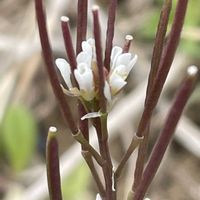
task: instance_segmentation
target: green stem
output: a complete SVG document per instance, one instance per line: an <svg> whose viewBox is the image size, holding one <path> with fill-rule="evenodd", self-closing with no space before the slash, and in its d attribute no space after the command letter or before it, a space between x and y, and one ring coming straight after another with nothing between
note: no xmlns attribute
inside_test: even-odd
<svg viewBox="0 0 200 200"><path fill-rule="evenodd" d="M115 172L114 175L115 184L117 184L117 182L125 165L128 160L132 154L133 152L137 147L143 139L143 137L140 137L134 136L131 142L131 143L128 148L121 161L120 162L120 163ZM116 185L115 186L116 188Z"/></svg>
<svg viewBox="0 0 200 200"><path fill-rule="evenodd" d="M89 143L84 137L80 131L78 133L73 135L74 139L78 141L84 148L84 149L88 150L95 159L100 166L103 166L105 162L105 161L101 156Z"/></svg>
<svg viewBox="0 0 200 200"><path fill-rule="evenodd" d="M82 154L89 167L93 177L97 185L99 191L99 195L100 194L102 198L105 197L105 190L103 185L98 174L93 162L91 153L88 151L83 151L82 149Z"/></svg>

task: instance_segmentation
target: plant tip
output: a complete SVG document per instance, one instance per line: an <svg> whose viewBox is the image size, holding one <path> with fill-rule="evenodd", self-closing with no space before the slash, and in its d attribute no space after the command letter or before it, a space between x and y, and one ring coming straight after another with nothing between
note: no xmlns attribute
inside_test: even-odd
<svg viewBox="0 0 200 200"><path fill-rule="evenodd" d="M133 40L133 36L131 35L127 35L126 34L125 39L131 41Z"/></svg>
<svg viewBox="0 0 200 200"><path fill-rule="evenodd" d="M93 5L92 10L94 11L98 11L99 10L99 6L97 5Z"/></svg>
<svg viewBox="0 0 200 200"><path fill-rule="evenodd" d="M49 132L55 133L56 131L57 133L57 128L53 126L50 126L49 128Z"/></svg>
<svg viewBox="0 0 200 200"><path fill-rule="evenodd" d="M69 22L69 17L65 16L61 16L61 21L65 22Z"/></svg>
<svg viewBox="0 0 200 200"><path fill-rule="evenodd" d="M194 65L190 66L187 68L187 71L188 75L193 76L195 76L198 72L198 67Z"/></svg>

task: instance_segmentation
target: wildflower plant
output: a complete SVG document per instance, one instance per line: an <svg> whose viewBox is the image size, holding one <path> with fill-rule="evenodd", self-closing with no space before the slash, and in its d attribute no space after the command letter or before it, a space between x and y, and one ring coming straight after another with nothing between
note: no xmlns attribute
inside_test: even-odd
<svg viewBox="0 0 200 200"><path fill-rule="evenodd" d="M98 6L93 6L92 10L93 22L93 38L87 38L87 14L88 0L78 0L77 15L77 30L76 49L72 42L69 22L69 18L65 16L61 16L61 25L66 52L68 60L62 58L54 59L47 32L45 13L42 0L35 0L35 7L44 60L53 90L62 111L67 124L71 131L74 138L81 144L82 154L89 168L98 188L98 193L95 200L117 200L118 184L119 178L124 167L127 161L135 149L138 147L138 154L133 179L133 185L127 197L128 200L143 200L150 184L158 168L172 137L185 105L195 85L198 75L198 68L195 66L190 66L187 71L186 75L180 86L163 128L155 143L154 147L145 167L147 153L148 137L150 129L152 114L156 106L164 84L171 66L179 41L188 2L188 0L179 0L177 4L176 11L171 29L166 40L167 27L172 3L172 0L164 0L156 35L144 105L144 109L135 136L134 134L128 147L118 166L114 168L109 148L108 141L109 134L107 128L108 106L113 99L124 87L127 83L127 78L130 72L136 63L138 58L137 54L128 52L133 38L131 35L126 35L124 47L113 46L114 29L117 0L110 0L110 5L108 11L108 17L105 50L104 55L102 45L100 19ZM62 196L60 186L60 179L58 155L58 146L56 138L56 128L50 127L47 143L47 169L50 200L61 200ZM69 105L64 95L72 96L78 100L78 106L79 122L75 123ZM89 119L96 130L99 146L99 152L90 144L88 123ZM101 167L104 179L102 180L95 166L95 162ZM65 84L61 86L56 70L56 66L63 79Z"/></svg>

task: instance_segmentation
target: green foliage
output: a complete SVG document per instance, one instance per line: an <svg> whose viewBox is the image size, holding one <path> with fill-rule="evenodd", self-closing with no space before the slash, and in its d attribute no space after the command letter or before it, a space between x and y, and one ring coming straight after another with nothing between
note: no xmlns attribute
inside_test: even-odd
<svg viewBox="0 0 200 200"><path fill-rule="evenodd" d="M143 38L143 40L152 41L155 37L156 32L160 14L160 10L162 6L163 0L155 0L155 4L156 6L155 10L149 17L147 21L141 29L140 34ZM188 7L185 20L184 29L197 28L200 26L200 11L199 13L200 1L198 0L192 0L188 2ZM193 40L193 38L185 38L181 40L181 48L185 54L189 54L191 56L195 57L199 57L198 52L200 52L200 44L199 46L200 41ZM170 16L170 23L169 25L171 26L175 11L176 3L177 5L177 0L175 0L171 2L173 2L171 15Z"/></svg>
<svg viewBox="0 0 200 200"><path fill-rule="evenodd" d="M89 181L89 172L88 167L84 164L86 163L81 163L81 165L76 168L68 178L63 181L62 186L63 199L77 200L80 199L80 196L84 195L85 190L86 191ZM84 197L81 198L84 199Z"/></svg>
<svg viewBox="0 0 200 200"><path fill-rule="evenodd" d="M30 160L34 152L36 144L36 133L37 131L36 124L30 112L25 109L24 107L20 106L14 106L9 108L1 125L1 132L0 137L2 149L12 168L16 171L22 170L28 163Z"/></svg>

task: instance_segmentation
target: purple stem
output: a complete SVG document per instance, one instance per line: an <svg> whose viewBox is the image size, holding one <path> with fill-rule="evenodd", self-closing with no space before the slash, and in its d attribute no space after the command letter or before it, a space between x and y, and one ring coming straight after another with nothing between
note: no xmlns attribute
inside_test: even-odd
<svg viewBox="0 0 200 200"><path fill-rule="evenodd" d="M123 53L128 53L130 48L131 43L133 39L134 38L130 35L126 35L125 39L125 43L123 49Z"/></svg>
<svg viewBox="0 0 200 200"><path fill-rule="evenodd" d="M197 78L197 73L193 74L196 69L196 73L197 72L197 68L193 66L192 66L188 68L188 73L186 78L182 83L176 97L174 102L170 110L166 121L163 129L160 134L160 136L157 140L156 144L155 144L150 157L148 163L146 167L141 181L138 187L135 192L133 200L143 200L143 199L148 188L158 169L163 157L166 150L169 144L181 115L186 104L192 92L196 82ZM194 69L192 73L191 71L192 67Z"/></svg>
<svg viewBox="0 0 200 200"><path fill-rule="evenodd" d="M67 54L68 58L72 73L72 75L77 66L76 59L76 58L73 46L70 30L69 23L69 18L64 16L62 16L61 19L61 23L63 35L65 47Z"/></svg>
<svg viewBox="0 0 200 200"><path fill-rule="evenodd" d="M82 49L81 45L82 41L86 40L87 28L87 14L88 0L78 0L78 9L77 14L78 12L77 19L77 39L76 54L80 53Z"/></svg>
<svg viewBox="0 0 200 200"><path fill-rule="evenodd" d="M149 125L152 113L157 103L162 90L164 84L171 66L180 38L181 32L183 26L188 0L179 0L176 9L175 17L169 37L168 41L164 50L156 77L155 81L153 83L152 88L149 93L145 103L145 107L138 127L137 134L138 137L145 136L145 134L148 134L148 130L147 130ZM136 189L141 179L144 165L143 150L142 142L139 148L138 155L136 163L136 168L134 174L134 178L133 191Z"/></svg>
<svg viewBox="0 0 200 200"><path fill-rule="evenodd" d="M99 88L100 102L100 106L101 112L105 113L106 111L106 100L104 94L104 83L105 79L104 75L104 71L102 55L101 37L101 31L99 19L99 7L95 6L94 7L92 11L93 13L94 33L94 35L96 51L96 56L98 69L99 81Z"/></svg>
<svg viewBox="0 0 200 200"><path fill-rule="evenodd" d="M167 33L167 28L169 20L169 17L172 5L172 0L165 0L161 11L160 18L157 30L153 52L151 63L151 68L149 76L147 91L147 96L152 87L154 81L158 70L161 58L162 52L163 54L163 49L165 41L166 31Z"/></svg>
<svg viewBox="0 0 200 200"><path fill-rule="evenodd" d="M88 0L78 0L77 19L77 38L76 55L78 55L82 50L82 46L81 48L82 41L86 40L87 28L87 14ZM79 128L81 131L84 137L89 141L89 135L88 124L88 120L81 120L81 117L85 115L86 113L85 109L81 102L79 100L78 104L79 118ZM83 148L82 150L84 150Z"/></svg>
<svg viewBox="0 0 200 200"><path fill-rule="evenodd" d="M153 50L153 54L151 62L151 68L149 76L147 88L146 93L145 103L146 103L156 77L158 71L159 65L163 51L164 44L167 27L169 19L169 15L171 10L171 4L172 4L171 0L165 0L161 11L160 18L157 30L154 48ZM146 128L143 133L144 139L142 143L140 145L138 153L140 156L137 160L135 175L134 188L136 188L139 183L138 182L140 181L144 166L145 161L146 159L148 144L149 130L150 132L150 121L148 122L149 124L145 126L147 127Z"/></svg>
<svg viewBox="0 0 200 200"><path fill-rule="evenodd" d="M46 17L43 6L42 0L35 0L35 6L36 14L39 30L40 38L43 54L44 59L46 66L46 67L50 80L53 91L56 97L65 119L72 133L77 133L78 130L76 125L73 119L72 114L66 101L65 96L60 85L58 77L55 69L54 60L49 40L46 25Z"/></svg>
<svg viewBox="0 0 200 200"><path fill-rule="evenodd" d="M110 58L113 44L114 32L115 19L117 4L117 0L111 0L110 2L108 14L107 30L106 43L105 56L104 65L109 72L110 69Z"/></svg>
<svg viewBox="0 0 200 200"><path fill-rule="evenodd" d="M46 146L46 162L47 170L48 186L49 190L50 200L62 200L61 186L60 179L59 161L58 148L58 143L56 137L56 129L55 127L51 127L49 130ZM51 130L52 128L52 132Z"/></svg>

